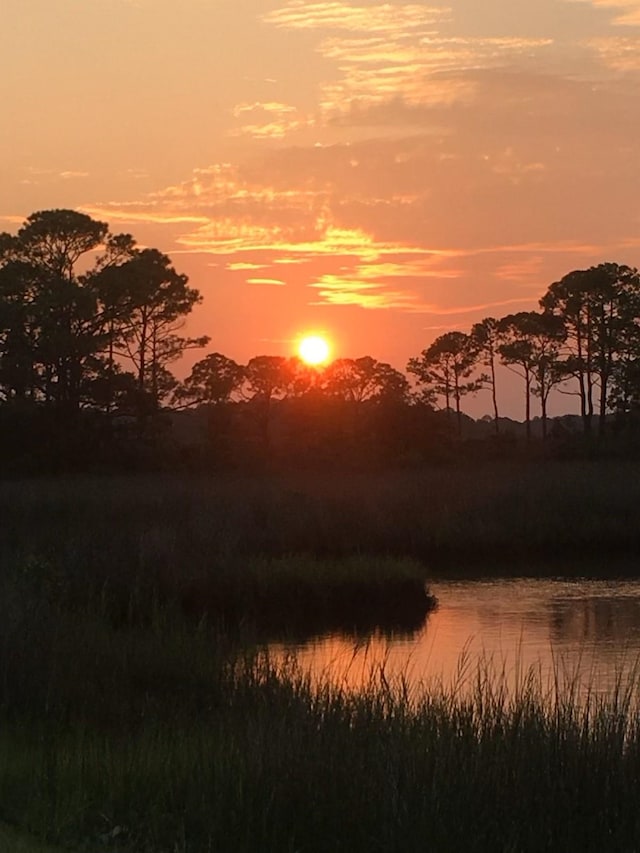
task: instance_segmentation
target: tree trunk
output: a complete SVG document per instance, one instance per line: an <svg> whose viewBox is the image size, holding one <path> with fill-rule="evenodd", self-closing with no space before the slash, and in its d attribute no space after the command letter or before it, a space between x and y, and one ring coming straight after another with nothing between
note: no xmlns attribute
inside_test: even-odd
<svg viewBox="0 0 640 853"><path fill-rule="evenodd" d="M492 398L494 413L494 424L496 435L499 435L500 430L499 427L499 417L497 400L495 370L495 359L493 353L491 353L490 364L491 376Z"/></svg>
<svg viewBox="0 0 640 853"><path fill-rule="evenodd" d="M447 422L450 427L451 417L450 395L451 397L450 381L448 377L445 380L445 401L447 416Z"/></svg>
<svg viewBox="0 0 640 853"><path fill-rule="evenodd" d="M601 385L599 407L598 435L601 439L604 434L606 425L606 398L608 386L608 374L606 373L601 374L600 385Z"/></svg>

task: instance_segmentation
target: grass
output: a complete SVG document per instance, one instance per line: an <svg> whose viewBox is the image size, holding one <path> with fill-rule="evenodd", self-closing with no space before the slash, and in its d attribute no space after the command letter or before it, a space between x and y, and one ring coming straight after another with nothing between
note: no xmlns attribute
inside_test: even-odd
<svg viewBox="0 0 640 853"><path fill-rule="evenodd" d="M0 557L36 559L108 576L113 584L132 577L148 578L151 573L170 584L173 577L200 579L225 566L241 571L246 557L283 557L293 554L321 558L369 555L411 557L429 566L491 563L503 569L538 558L631 555L640 548L640 464L611 462L540 462L535 465L521 464L431 468L422 471L364 475L314 475L211 479L184 477L97 478L1 483L0 512L5 520L0 536Z"/></svg>
<svg viewBox="0 0 640 853"><path fill-rule="evenodd" d="M18 832L13 828L0 823L0 853L64 853L60 847L55 848L44 844L22 833Z"/></svg>
<svg viewBox="0 0 640 853"><path fill-rule="evenodd" d="M0 741L0 796L4 815L41 836L80 849L96 844L123 851L274 851L403 851L454 851L635 850L640 829L635 790L640 766L640 729L637 718L625 702L579 708L564 698L545 696L534 681L526 682L516 699L503 692L498 675L480 681L471 697L436 691L411 696L401 681L390 685L380 671L361 694L348 694L327 684L314 688L295 670L280 671L259 659L237 677L222 706L188 716L174 703L175 717L150 719L135 732L39 721L5 726Z"/></svg>
<svg viewBox="0 0 640 853"><path fill-rule="evenodd" d="M426 608L425 566L485 559L493 566L542 554L631 553L640 542L640 478L633 465L570 464L541 468L436 469L378 477L229 480L161 478L4 482L0 488L0 826L11 845L56 845L72 851L134 853L288 853L454 851L632 851L640 848L640 821L636 793L640 770L640 725L635 678L605 700L579 701L576 683L544 685L535 672L523 673L516 691L507 690L505 675L486 666L461 673L459 685L415 690L377 668L359 693L307 679L292 660L277 664L261 651L259 641L284 619L293 633L329 622L329 629L358 630L357 605L364 596L368 614L394 611L392 590ZM344 624L340 601L351 603Z"/></svg>
<svg viewBox="0 0 640 853"><path fill-rule="evenodd" d="M637 849L640 827L636 792L640 769L640 731L635 678L605 700L578 701L577 681L544 684L535 671L522 674L515 691L508 688L505 674L487 664L476 669L462 662L459 681L450 687L413 688L403 679L390 680L383 668L372 669L368 683L358 693L309 679L292 660L276 663L258 648L236 645L212 623L187 620L179 610L158 605L149 623L115 625L98 610L68 611L42 591L4 587L0 610L0 819L41 843L89 853L107 849L124 853L279 853L283 851L373 853L432 851L624 851Z"/></svg>

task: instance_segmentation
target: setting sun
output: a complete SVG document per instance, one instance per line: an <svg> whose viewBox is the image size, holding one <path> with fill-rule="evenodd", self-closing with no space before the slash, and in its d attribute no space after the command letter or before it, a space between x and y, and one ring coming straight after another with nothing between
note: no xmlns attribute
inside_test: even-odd
<svg viewBox="0 0 640 853"><path fill-rule="evenodd" d="M327 340L323 337L316 335L310 335L302 338L298 346L298 355L306 364L313 365L320 365L324 363L328 360L330 352L330 346Z"/></svg>

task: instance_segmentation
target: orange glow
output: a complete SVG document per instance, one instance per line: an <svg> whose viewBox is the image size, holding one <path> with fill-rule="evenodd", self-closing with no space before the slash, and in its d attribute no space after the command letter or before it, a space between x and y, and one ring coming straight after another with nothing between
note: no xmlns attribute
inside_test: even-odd
<svg viewBox="0 0 640 853"><path fill-rule="evenodd" d="M298 347L298 355L306 364L314 366L326 363L330 354L330 346L327 340L323 337L319 335L306 335L300 341Z"/></svg>

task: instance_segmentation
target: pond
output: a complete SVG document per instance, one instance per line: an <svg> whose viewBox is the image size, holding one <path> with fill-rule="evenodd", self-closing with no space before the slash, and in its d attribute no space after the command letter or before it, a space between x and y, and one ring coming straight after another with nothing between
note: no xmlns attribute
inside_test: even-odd
<svg viewBox="0 0 640 853"><path fill-rule="evenodd" d="M303 644L274 644L271 651L279 657L293 652L301 666L315 678L323 677L355 690L382 670L388 680L400 675L413 687L433 683L458 690L472 690L478 673L488 669L501 676L512 690L533 669L545 688L576 686L583 697L589 692L601 695L611 694L618 682L626 686L640 679L640 580L544 579L519 578L429 582L429 587L438 599L438 608L429 614L422 627L411 635L375 633L367 636L325 635Z"/></svg>

